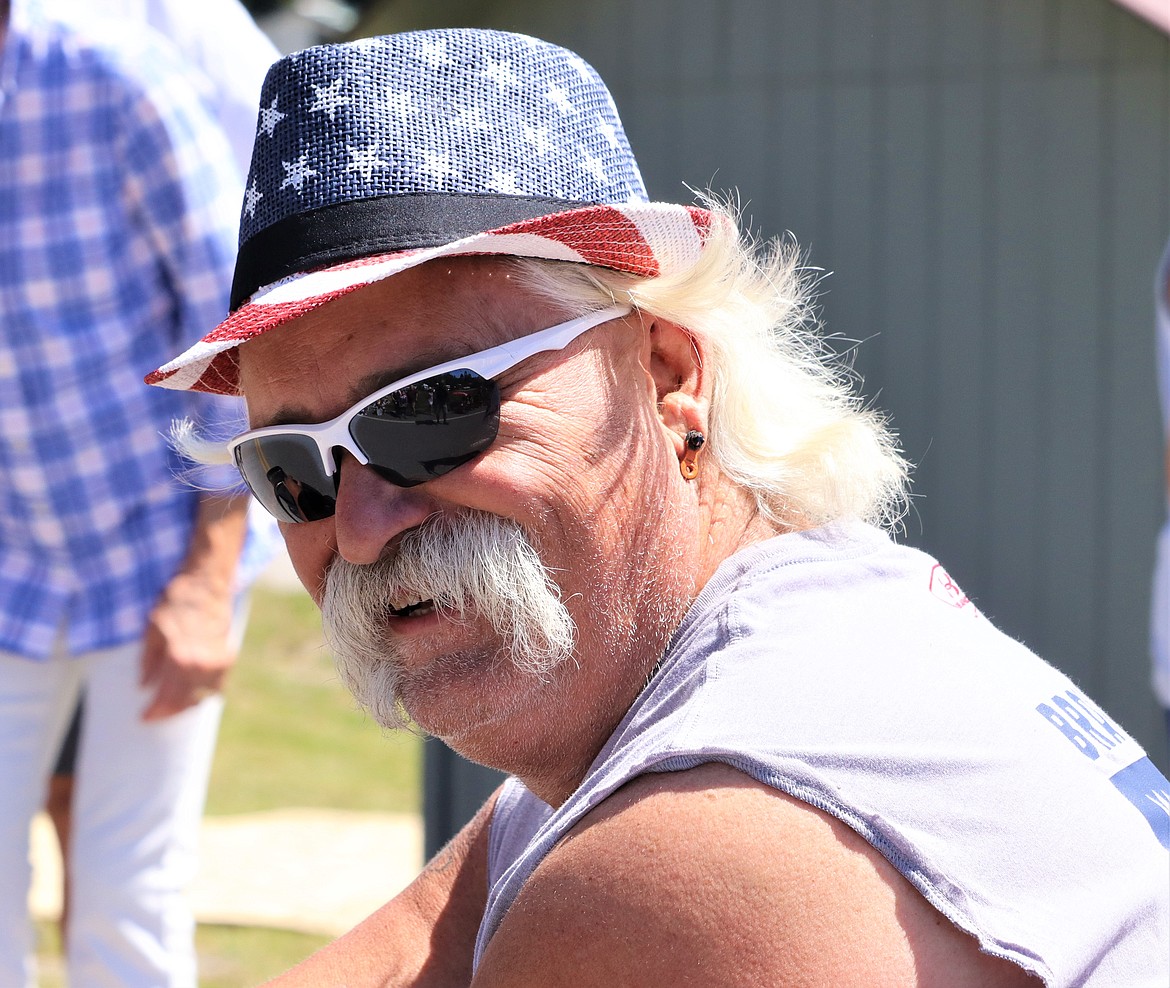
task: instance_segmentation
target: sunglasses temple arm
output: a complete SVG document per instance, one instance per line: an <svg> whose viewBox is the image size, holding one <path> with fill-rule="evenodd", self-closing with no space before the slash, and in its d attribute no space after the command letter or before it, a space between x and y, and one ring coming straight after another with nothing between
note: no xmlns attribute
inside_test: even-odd
<svg viewBox="0 0 1170 988"><path fill-rule="evenodd" d="M628 305L616 305L584 315L561 325L537 332L503 344L483 353L471 369L487 378L495 377L524 360L539 353L560 350L587 331L603 323L629 314L633 308Z"/></svg>

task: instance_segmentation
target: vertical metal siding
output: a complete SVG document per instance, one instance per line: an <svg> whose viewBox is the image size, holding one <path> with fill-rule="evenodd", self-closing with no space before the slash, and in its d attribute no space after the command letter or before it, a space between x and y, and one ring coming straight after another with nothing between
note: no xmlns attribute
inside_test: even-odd
<svg viewBox="0 0 1170 988"><path fill-rule="evenodd" d="M1105 0L949 2L782 2L721 4L726 31L693 30L675 59L712 68L705 78L655 60L612 59L606 47L586 52L612 83L654 196L677 197L680 183L738 189L756 228L772 236L791 229L813 263L830 271L822 299L827 330L862 342L856 359L869 395L890 412L916 469L916 497L905 538L940 555L989 615L1092 691L1166 764L1161 725L1149 691L1146 633L1153 537L1162 513L1160 450L1152 361L1151 280L1170 222L1167 126L1170 119L1170 45L1164 36ZM668 19L676 8L664 2L650 7Z"/></svg>

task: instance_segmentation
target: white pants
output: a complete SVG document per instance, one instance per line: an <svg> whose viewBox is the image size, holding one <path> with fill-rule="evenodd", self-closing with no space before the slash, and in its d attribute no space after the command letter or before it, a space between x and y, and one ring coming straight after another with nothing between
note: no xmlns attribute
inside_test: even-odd
<svg viewBox="0 0 1170 988"><path fill-rule="evenodd" d="M162 722L144 723L140 717L149 697L138 685L141 645L135 644L72 657L61 654L41 663L0 652L0 987L35 985L32 930L26 909L31 873L28 836L31 819L43 804L49 774L81 688L85 690L85 710L77 761L73 813L71 910L66 947L70 988L195 988L194 920L185 899L185 888L195 870L199 827L222 705L219 695Z"/></svg>

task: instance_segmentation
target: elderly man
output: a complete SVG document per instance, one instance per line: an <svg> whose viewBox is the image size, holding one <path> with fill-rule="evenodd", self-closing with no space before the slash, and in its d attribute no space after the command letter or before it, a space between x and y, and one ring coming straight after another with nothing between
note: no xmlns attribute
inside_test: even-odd
<svg viewBox="0 0 1170 988"><path fill-rule="evenodd" d="M408 34L304 51L276 64L266 82L242 226L232 314L201 343L151 376L162 385L245 395L253 429L227 444L254 495L279 519L299 576L320 605L346 682L383 724L410 720L512 778L409 888L348 935L279 980L284 985L1072 985L1158 985L1167 982L1170 787L1131 738L1059 672L993 628L934 560L894 543L876 526L897 519L905 468L881 419L862 408L809 329L806 294L791 250L755 256L727 211L648 202L609 93L576 55L528 37L459 30ZM180 441L210 459L219 447L187 431ZM448 394L445 422L427 404L438 387Z"/></svg>

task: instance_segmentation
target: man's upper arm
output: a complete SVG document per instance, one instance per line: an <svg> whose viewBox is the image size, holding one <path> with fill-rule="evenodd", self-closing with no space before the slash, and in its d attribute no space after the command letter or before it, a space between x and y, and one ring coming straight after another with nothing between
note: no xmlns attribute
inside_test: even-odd
<svg viewBox="0 0 1170 988"><path fill-rule="evenodd" d="M485 954L474 984L483 988L598 984L632 986L824 984L985 986L1035 984L1015 965L980 953L976 942L944 920L869 844L838 821L721 765L707 765L687 772L645 776L626 786L590 815L540 865L505 918Z"/></svg>

